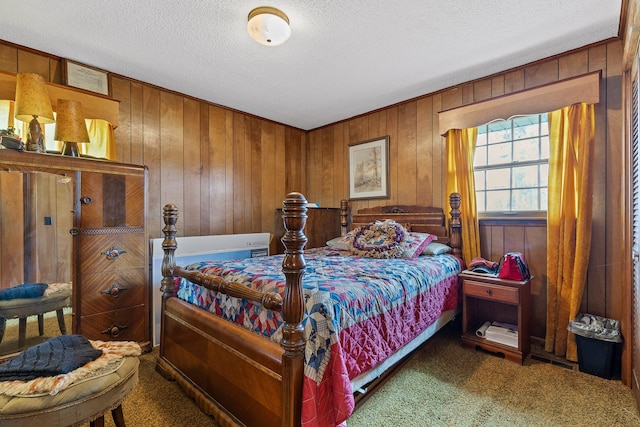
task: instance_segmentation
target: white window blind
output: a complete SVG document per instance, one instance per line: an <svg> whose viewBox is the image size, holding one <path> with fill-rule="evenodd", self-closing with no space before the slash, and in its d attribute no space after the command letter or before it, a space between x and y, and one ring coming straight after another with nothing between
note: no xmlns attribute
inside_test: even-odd
<svg viewBox="0 0 640 427"><path fill-rule="evenodd" d="M633 229L632 244L633 266L633 305L632 316L635 318L640 296L640 143L639 138L640 128L640 109L638 104L639 100L638 74L636 73L635 77L632 83L631 118L631 138L632 172L632 225ZM634 318L633 323L637 328L639 320Z"/></svg>

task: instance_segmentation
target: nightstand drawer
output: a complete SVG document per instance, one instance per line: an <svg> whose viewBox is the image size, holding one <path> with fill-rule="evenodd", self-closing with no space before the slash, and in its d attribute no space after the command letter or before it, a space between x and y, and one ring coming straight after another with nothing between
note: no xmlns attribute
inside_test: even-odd
<svg viewBox="0 0 640 427"><path fill-rule="evenodd" d="M514 287L496 285L466 280L463 281L464 292L465 296L471 296L503 302L515 304L519 304L519 289Z"/></svg>

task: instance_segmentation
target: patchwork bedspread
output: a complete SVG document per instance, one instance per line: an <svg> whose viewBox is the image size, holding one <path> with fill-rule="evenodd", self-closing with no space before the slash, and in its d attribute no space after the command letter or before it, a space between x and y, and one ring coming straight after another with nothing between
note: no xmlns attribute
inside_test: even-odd
<svg viewBox="0 0 640 427"><path fill-rule="evenodd" d="M303 278L305 302L305 314L303 322L306 338L302 417L302 426L317 426L338 425L345 421L353 411L354 403L350 380L374 367L414 338L435 321L443 312L456 307L459 300L459 287L457 275L461 270L460 260L452 255L422 256L414 260L402 259L374 259L349 256L349 252L320 248L306 251L305 258L307 266ZM282 314L265 309L260 305L213 292L182 279L179 284L177 296L275 341L281 341ZM253 288L264 292L276 290L282 295L285 285L282 265L283 255L233 261L222 261L193 264L185 268L221 276L229 281L244 283Z"/></svg>

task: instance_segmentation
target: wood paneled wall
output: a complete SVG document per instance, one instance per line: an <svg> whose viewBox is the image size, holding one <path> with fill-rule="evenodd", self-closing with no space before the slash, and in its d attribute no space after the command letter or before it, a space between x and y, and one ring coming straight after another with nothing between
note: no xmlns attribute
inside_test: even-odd
<svg viewBox="0 0 640 427"><path fill-rule="evenodd" d="M348 195L348 144L390 134L390 199L353 203L354 209L380 204L431 204L448 208L444 191L445 139L438 134L438 112L600 70L602 74L600 104L596 106L596 137L594 178L595 182L592 247L588 275L588 281L582 307L587 312L622 320L624 299L622 285L622 251L620 235L624 214L620 208L622 186L621 165L624 160L622 140L622 42L617 41L579 50L482 79L466 83L308 132L308 199L328 207L338 207L340 199ZM533 284L533 335L543 339L545 331L546 287L546 223L534 222L491 221L481 223L482 254L485 258L497 260L505 251L521 251L526 255L536 278Z"/></svg>
<svg viewBox="0 0 640 427"><path fill-rule="evenodd" d="M118 161L143 164L149 168L149 184L148 223L151 237L161 237L161 210L165 203L175 203L181 210L178 225L179 235L191 236L196 235L260 232L274 232L276 208L281 207L285 195L291 191L305 192L305 136L303 131L217 106L120 77L113 77L112 83L113 96L120 100L120 124L115 132Z"/></svg>
<svg viewBox="0 0 640 427"><path fill-rule="evenodd" d="M0 289L12 287L25 281L24 254L25 235L24 231L26 225L24 215L25 208L24 187L24 178L22 173L14 172L0 171L0 285Z"/></svg>
<svg viewBox="0 0 640 427"><path fill-rule="evenodd" d="M306 152L304 131L215 105L124 77L111 75L112 97L120 101L119 124L115 131L117 158L118 162L147 165L149 172L148 230L151 238L161 237L162 222L161 211L164 204L173 203L181 210L178 225L178 236L259 232L275 232L275 209L281 207L285 195L291 191L306 192ZM33 72L41 74L47 81L62 83L60 58L0 41L0 70L11 72Z"/></svg>
<svg viewBox="0 0 640 427"><path fill-rule="evenodd" d="M307 132L198 100L120 76L112 76L112 96L120 101L119 125L116 131L117 160L124 163L145 164L149 169L149 195L148 214L150 237L161 237L161 208L166 203L174 203L180 208L179 235L196 235L274 231L275 211L288 191L302 191L309 201L319 203L324 207L339 207L339 201L348 195L348 144L390 134L390 199L353 203L353 210L378 204L426 204L446 207L444 189L444 139L438 133L438 113L444 110L500 96L598 70L602 71L601 102L596 108L596 153L593 236L587 288L582 307L584 311L618 319L622 318L623 297L620 229L624 213L620 212L622 145L622 42L612 42L572 52L486 78L466 83ZM534 336L544 337L546 294L546 227L537 223L493 223L482 225L483 257L494 258L504 251L520 250L526 253L536 278L534 285ZM61 83L60 58L0 42L0 70L12 72L27 71L40 73L51 82Z"/></svg>

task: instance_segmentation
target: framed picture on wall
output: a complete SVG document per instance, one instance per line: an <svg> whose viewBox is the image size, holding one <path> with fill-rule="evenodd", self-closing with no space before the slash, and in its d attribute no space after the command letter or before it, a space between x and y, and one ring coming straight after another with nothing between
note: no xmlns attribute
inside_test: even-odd
<svg viewBox="0 0 640 427"><path fill-rule="evenodd" d="M349 199L366 199L389 198L389 135L348 145L349 173Z"/></svg>
<svg viewBox="0 0 640 427"><path fill-rule="evenodd" d="M111 96L111 90L108 73L107 71L101 70L68 60L62 60L64 82L66 85L94 92L107 96Z"/></svg>

